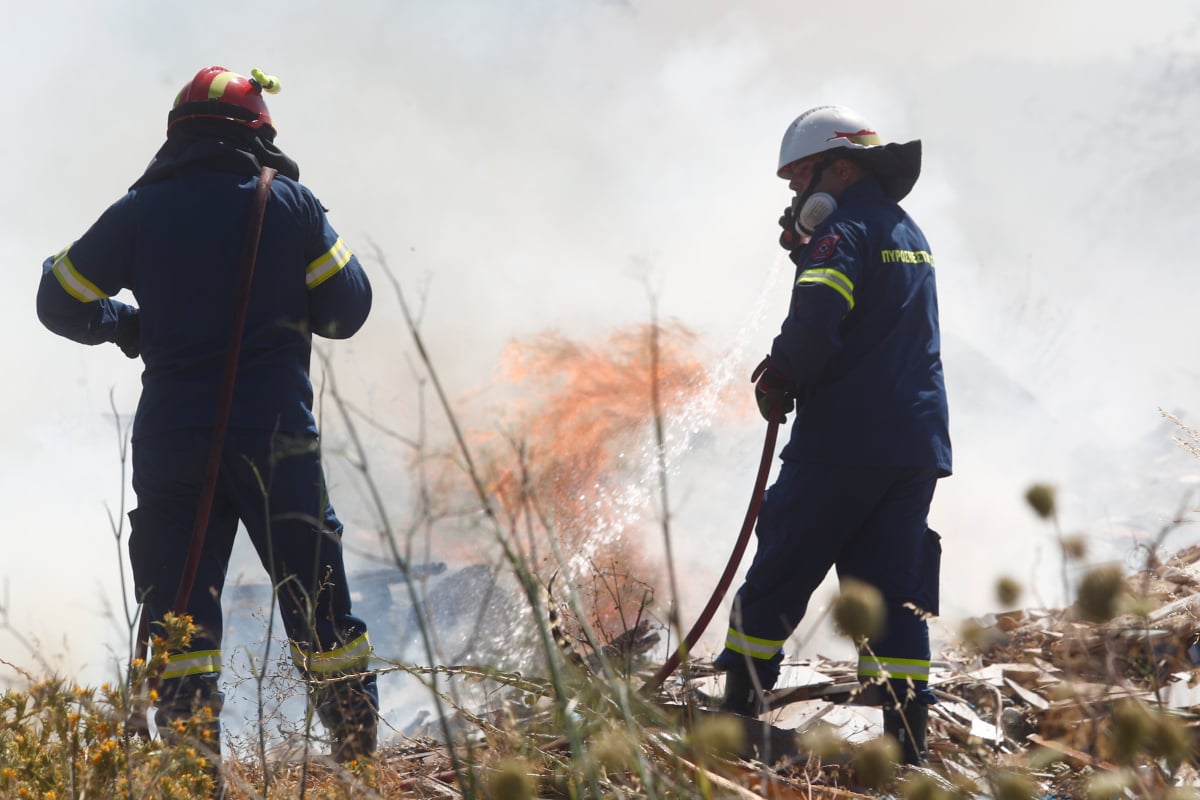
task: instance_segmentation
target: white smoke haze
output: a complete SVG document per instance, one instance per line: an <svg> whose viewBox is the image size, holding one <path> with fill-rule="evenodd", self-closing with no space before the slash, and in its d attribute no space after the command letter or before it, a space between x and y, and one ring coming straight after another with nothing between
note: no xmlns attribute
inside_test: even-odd
<svg viewBox="0 0 1200 800"><path fill-rule="evenodd" d="M137 177L162 140L166 113L179 86L208 63L277 74L284 90L269 100L279 139L374 278L377 307L358 337L327 346L341 391L386 427L415 436L419 415L417 362L395 297L371 251L377 245L421 314L424 341L451 395L473 408L487 399L502 348L509 341L547 328L584 340L648 318L647 281L661 314L694 329L737 386L768 347L787 307L788 267L775 242L777 217L790 196L774 173L779 137L796 114L816 104L838 103L860 110L889 140L924 140L924 173L905 205L927 232L937 257L956 474L939 486L930 524L944 536L942 639L962 618L996 610L991 585L1003 574L1025 581L1030 604L1064 601L1052 529L1026 510L1021 494L1035 480L1059 485L1063 530L1089 533L1093 559L1134 559L1133 546L1177 511L1200 469L1173 445L1159 405L1194 421L1200 379L1193 358L1198 275L1192 268L1200 147L1188 140L1200 117L1200 15L1187 0L1157 2L1152 19L1120 2L860 3L854 9L784 2L612 1L307 2L221 14L208 7L118 0L101 8L80 2L22 3L0 34L0 64L9 76L0 225L10 278L9 313L0 318L9 368L0 452L8 521L2 565L7 622L66 672L103 681L124 657L124 639L105 611L122 605L116 554L106 509L117 515L123 480L109 396L126 421L137 405L139 369L114 347L85 348L48 334L35 319L34 297L42 260L77 237ZM685 625L693 620L718 577L742 521L761 447L762 425L753 414L700 432L673 457L674 533ZM333 496L354 551L375 551L377 523L357 478L337 457L345 431L327 420ZM402 447L372 435L372 467L397 521L406 520L408 481ZM0 660L28 666L32 658L10 633L0 630ZM232 574L257 580L259 567L242 552ZM818 633L796 656L835 646ZM724 622L720 612L702 646L715 648ZM810 618L828 601L828 585L814 598ZM1185 527L1167 546L1195 540ZM432 410L431 437L443 431Z"/></svg>

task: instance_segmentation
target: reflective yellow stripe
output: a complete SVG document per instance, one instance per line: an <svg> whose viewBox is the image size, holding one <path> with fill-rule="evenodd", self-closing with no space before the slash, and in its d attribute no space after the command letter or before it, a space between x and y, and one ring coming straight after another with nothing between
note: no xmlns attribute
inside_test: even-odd
<svg viewBox="0 0 1200 800"><path fill-rule="evenodd" d="M731 627L728 631L725 646L732 651L758 659L767 660L773 658L782 648L786 640L769 640L746 635Z"/></svg>
<svg viewBox="0 0 1200 800"><path fill-rule="evenodd" d="M861 677L884 677L892 679L907 679L927 681L930 673L931 662L927 660L876 657L864 655L860 656L857 673Z"/></svg>
<svg viewBox="0 0 1200 800"><path fill-rule="evenodd" d="M819 284L827 286L833 289L843 296L849 304L849 308L853 309L855 303L853 298L854 284L846 275L837 270L829 268L815 268L804 271L797 280L797 285L806 284Z"/></svg>
<svg viewBox="0 0 1200 800"><path fill-rule="evenodd" d="M310 263L306 271L306 282L309 289L316 287L335 274L349 261L353 254L339 237L328 251Z"/></svg>
<svg viewBox="0 0 1200 800"><path fill-rule="evenodd" d="M343 646L323 653L306 653L294 644L291 645L291 652L294 663L301 669L309 673L328 674L363 669L367 666L371 652L368 637L365 633Z"/></svg>
<svg viewBox="0 0 1200 800"><path fill-rule="evenodd" d="M210 84L208 91L208 95L209 99L220 99L224 93L229 82L236 77L238 77L236 73L226 71L214 76Z"/></svg>
<svg viewBox="0 0 1200 800"><path fill-rule="evenodd" d="M52 270L63 289L78 300L82 302L95 302L109 297L92 283L85 278L76 270L69 257L68 249L59 253L54 263Z"/></svg>
<svg viewBox="0 0 1200 800"><path fill-rule="evenodd" d="M170 656L162 676L165 680L199 674L219 673L221 669L221 654L219 650L209 650L184 653Z"/></svg>

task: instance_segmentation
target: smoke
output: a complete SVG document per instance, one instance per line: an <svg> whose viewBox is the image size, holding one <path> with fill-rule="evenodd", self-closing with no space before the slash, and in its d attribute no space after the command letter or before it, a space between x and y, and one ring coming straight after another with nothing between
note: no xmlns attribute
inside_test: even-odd
<svg viewBox="0 0 1200 800"><path fill-rule="evenodd" d="M659 313L698 332L718 361L736 350L748 370L766 348L787 305L774 222L789 197L773 174L779 136L800 110L830 101L856 108L892 140L924 139L925 173L905 206L925 228L937 256L957 474L940 486L930 523L945 536L945 622L992 609L991 580L1002 571L1022 580L1047 603L1061 601L1052 533L1023 507L1020 493L1035 479L1061 485L1064 526L1092 534L1095 557L1120 557L1178 508L1196 463L1172 447L1156 407L1189 413L1200 378L1189 364L1197 274L1189 269L1198 149L1184 140L1197 117L1197 17L1185 0L1157 3L1153 27L1125 3L859 4L850 20L843 8L781 2L480 2L355 2L241 9L228 18L208 7L122 0L103 9L79 2L22 4L0 35L0 62L10 76L0 233L10 264L12 303L2 322L10 380L0 441L10 532L6 537L6 619L71 671L106 679L122 656L121 626L105 614L122 603L109 515L118 522L123 481L109 398L125 422L136 406L139 371L113 347L85 349L42 331L32 312L40 261L75 238L135 179L160 142L170 99L197 68L214 62L245 73L253 66L281 76L284 91L270 100L280 139L348 242L365 258L377 246L420 308L422 332L443 380L457 399L485 395L507 342L545 328L583 339L646 320L645 281L659 298ZM759 425L747 420L705 432L673 463L685 621L703 604L741 521L757 460ZM379 263L367 257L377 288L376 312L358 337L329 347L340 388L380 424L408 434L436 415L420 408L419 370ZM353 549L371 551L378 525L353 472L334 462L331 488ZM406 458L381 437L372 461L397 518L404 519ZM0 659L25 664L30 656L0 630ZM330 421L326 443L336 452L342 431Z"/></svg>

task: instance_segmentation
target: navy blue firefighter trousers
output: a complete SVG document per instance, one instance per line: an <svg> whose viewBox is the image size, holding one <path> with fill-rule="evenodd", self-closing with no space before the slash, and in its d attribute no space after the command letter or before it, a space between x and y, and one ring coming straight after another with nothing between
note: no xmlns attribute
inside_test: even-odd
<svg viewBox="0 0 1200 800"><path fill-rule="evenodd" d="M931 468L890 468L834 465L783 461L777 481L767 490L756 529L757 551L734 603L725 647L715 664L725 670L741 664L752 666L763 689L772 689L778 679L784 644L804 616L812 594L833 567L842 581L850 577L877 587L885 600L886 618L884 630L860 647L858 674L863 682L887 675L901 699L915 697L924 704L934 700L927 687L931 655L926 615L937 615L941 538L927 527L927 517L939 472Z"/></svg>
<svg viewBox="0 0 1200 800"><path fill-rule="evenodd" d="M203 550L187 610L199 629L185 652L171 652L163 677L158 717L160 725L190 712L199 701L219 713L222 698L216 688L221 662L222 616L220 600L239 520L243 523L277 594L281 617L291 644L292 660L312 685L315 705L326 725L367 723L379 709L375 676L366 672L370 655L366 623L353 615L341 545L342 525L329 502L315 434L284 434L230 430L226 443ZM131 525L129 548L136 589L153 631L173 604L187 557L210 448L210 430L188 430L140 438L133 443L133 485L139 505L129 514Z"/></svg>

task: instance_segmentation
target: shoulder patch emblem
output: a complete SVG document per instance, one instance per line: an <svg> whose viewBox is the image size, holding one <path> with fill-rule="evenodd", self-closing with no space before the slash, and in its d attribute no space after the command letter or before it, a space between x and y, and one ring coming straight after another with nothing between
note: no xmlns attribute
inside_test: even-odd
<svg viewBox="0 0 1200 800"><path fill-rule="evenodd" d="M809 249L808 261L815 264L823 262L827 260L834 254L837 245L841 238L840 234L834 233L827 233L817 240L811 243Z"/></svg>

